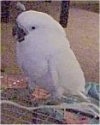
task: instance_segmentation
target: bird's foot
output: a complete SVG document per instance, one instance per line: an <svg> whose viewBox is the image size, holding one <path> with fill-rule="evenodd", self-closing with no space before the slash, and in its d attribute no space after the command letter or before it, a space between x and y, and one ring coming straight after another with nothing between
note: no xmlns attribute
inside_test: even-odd
<svg viewBox="0 0 100 125"><path fill-rule="evenodd" d="M30 96L31 104L35 106L37 106L42 103L44 103L47 99L48 101L49 96L50 98L50 93L49 95L48 91L45 90L40 88L41 87L36 86L38 87L34 87L36 88L32 91L33 90L29 90L30 92Z"/></svg>
<svg viewBox="0 0 100 125"><path fill-rule="evenodd" d="M49 95L48 91L45 90L40 88L40 87L37 86L33 92L32 95L33 96L35 100L44 100L48 98L49 96L50 98L50 93Z"/></svg>
<svg viewBox="0 0 100 125"><path fill-rule="evenodd" d="M51 95L47 90L43 89L42 89L39 87L37 85L33 91L28 88L29 90L30 95L29 93L29 99L31 100L31 104L35 106L37 106L42 103L45 104L43 103L51 105L59 104L61 101L61 96L58 94L54 92L53 91Z"/></svg>

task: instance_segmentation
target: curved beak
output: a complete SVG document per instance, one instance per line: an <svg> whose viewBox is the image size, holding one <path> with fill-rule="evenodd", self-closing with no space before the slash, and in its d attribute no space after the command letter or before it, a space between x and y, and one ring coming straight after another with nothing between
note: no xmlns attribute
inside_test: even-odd
<svg viewBox="0 0 100 125"><path fill-rule="evenodd" d="M25 31L16 24L15 25L12 30L12 35L16 38L18 42L20 42L24 41L25 37L27 34Z"/></svg>

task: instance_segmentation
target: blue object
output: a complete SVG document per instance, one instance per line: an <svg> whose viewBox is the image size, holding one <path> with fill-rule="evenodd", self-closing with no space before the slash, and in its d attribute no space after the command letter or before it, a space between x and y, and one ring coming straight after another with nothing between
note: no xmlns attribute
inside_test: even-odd
<svg viewBox="0 0 100 125"><path fill-rule="evenodd" d="M97 83L90 82L86 84L86 90L87 96L89 96L96 99L97 100L99 100L100 92L99 88L99 84Z"/></svg>

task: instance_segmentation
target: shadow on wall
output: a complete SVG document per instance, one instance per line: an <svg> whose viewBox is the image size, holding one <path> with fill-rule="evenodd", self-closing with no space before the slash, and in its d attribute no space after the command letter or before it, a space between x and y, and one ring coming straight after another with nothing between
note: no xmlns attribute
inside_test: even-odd
<svg viewBox="0 0 100 125"><path fill-rule="evenodd" d="M70 5L72 7L83 9L90 11L96 12L99 13L99 1L72 1Z"/></svg>

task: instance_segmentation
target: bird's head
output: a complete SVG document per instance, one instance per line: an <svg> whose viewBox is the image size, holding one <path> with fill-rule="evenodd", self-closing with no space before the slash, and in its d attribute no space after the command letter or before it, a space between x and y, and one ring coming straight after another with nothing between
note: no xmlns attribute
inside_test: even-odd
<svg viewBox="0 0 100 125"><path fill-rule="evenodd" d="M19 14L16 20L15 26L13 28L13 33L12 31L13 36L16 36L17 41L22 42L29 33L41 30L42 31L46 29L51 29L56 31L58 32L62 32L59 34L63 33L61 34L65 35L65 33L61 25L55 20L50 16L48 14L36 11L30 10L29 11L21 12L23 13ZM52 33L51 31L50 33Z"/></svg>

